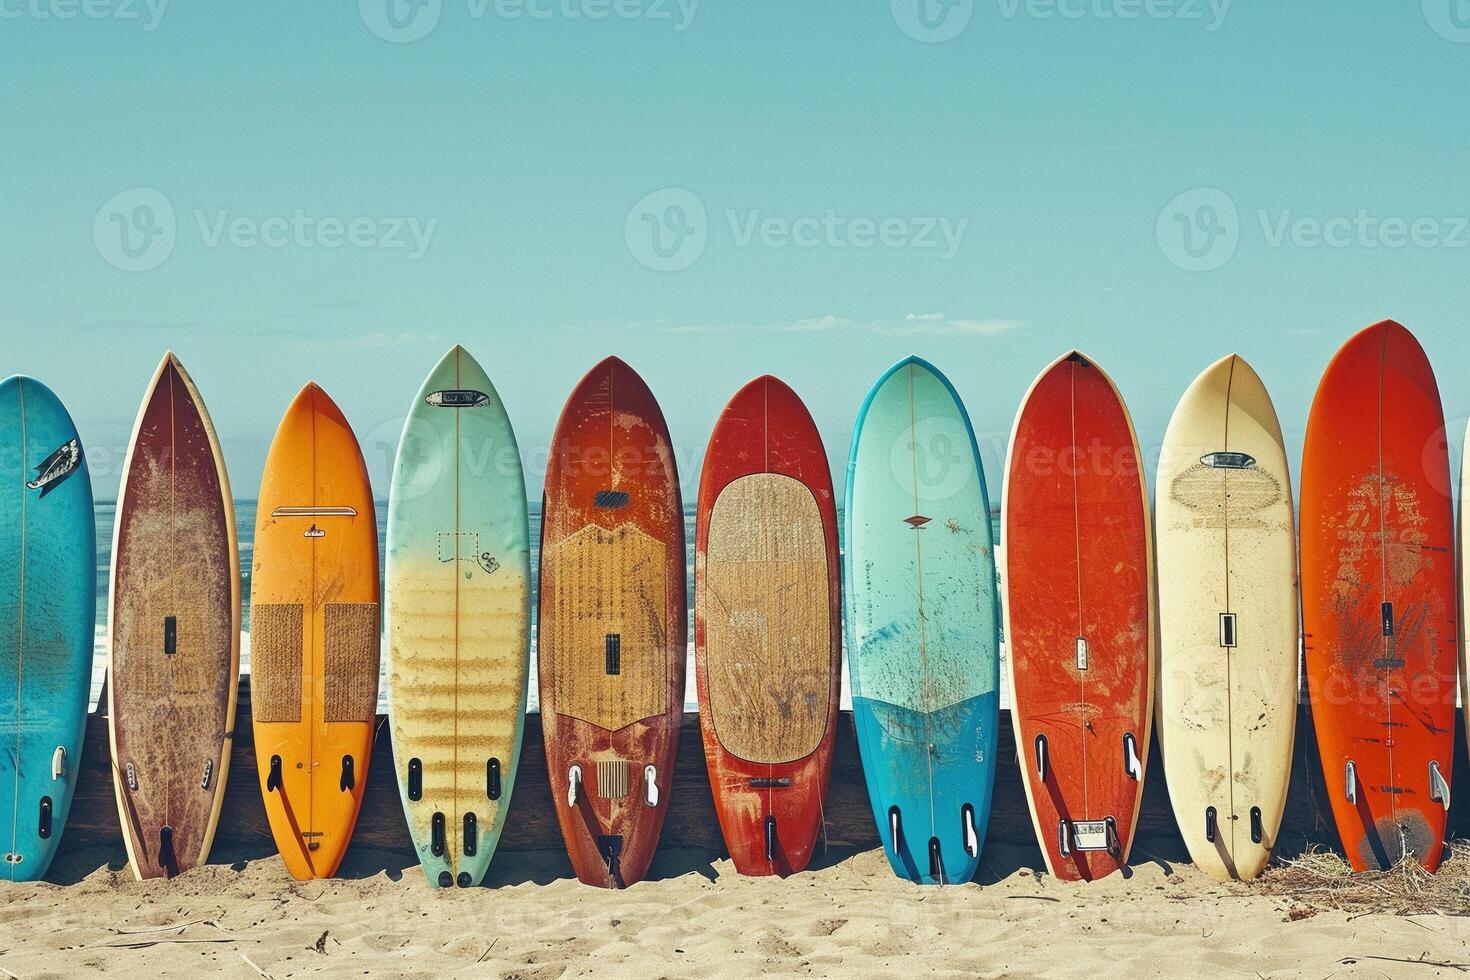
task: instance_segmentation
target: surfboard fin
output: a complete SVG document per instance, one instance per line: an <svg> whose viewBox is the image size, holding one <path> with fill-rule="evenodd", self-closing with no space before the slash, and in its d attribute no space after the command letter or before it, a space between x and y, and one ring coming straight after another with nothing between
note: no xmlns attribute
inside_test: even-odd
<svg viewBox="0 0 1470 980"><path fill-rule="evenodd" d="M349 754L342 757L342 769L339 784L340 791L347 792L355 788L354 760L352 755Z"/></svg>
<svg viewBox="0 0 1470 980"><path fill-rule="evenodd" d="M52 776L53 780L58 780L66 776L67 772L66 766L67 756L66 749L62 746L58 746L53 754L52 767Z"/></svg>
<svg viewBox="0 0 1470 980"><path fill-rule="evenodd" d="M764 822L766 855L766 860L773 863L776 859L777 841L776 818L772 815L767 815Z"/></svg>
<svg viewBox="0 0 1470 980"><path fill-rule="evenodd" d="M267 793L280 790L282 786L282 761L280 755L272 755L270 762L270 768L266 784Z"/></svg>
<svg viewBox="0 0 1470 980"><path fill-rule="evenodd" d="M964 846L966 853L973 858L978 856L979 850L979 843L978 832L975 821L975 810L971 804L967 803L962 806L961 812Z"/></svg>
<svg viewBox="0 0 1470 980"><path fill-rule="evenodd" d="M159 833L158 866L163 869L168 877L172 877L178 873L177 860L173 845L173 828L166 825L160 828Z"/></svg>
<svg viewBox="0 0 1470 980"><path fill-rule="evenodd" d="M1447 812L1450 808L1451 802L1451 791L1448 783L1443 777L1438 761L1430 761L1430 797L1431 801L1440 803Z"/></svg>
<svg viewBox="0 0 1470 980"><path fill-rule="evenodd" d="M1356 805L1357 801L1357 784L1356 768L1355 763L1351 760L1347 760L1345 770L1345 791L1347 802Z"/></svg>
<svg viewBox="0 0 1470 980"><path fill-rule="evenodd" d="M1059 820L1058 829L1058 839L1059 851L1062 856L1066 857L1071 855L1071 829L1069 821L1064 818Z"/></svg>
<svg viewBox="0 0 1470 980"><path fill-rule="evenodd" d="M568 807L575 807L578 801L579 793L582 783L582 768L578 765L574 765L570 767L568 775L569 783L567 801Z"/></svg>
<svg viewBox="0 0 1470 980"><path fill-rule="evenodd" d="M618 887L622 886L621 875L619 867L619 860L623 843L623 837L615 835L598 837L598 846L605 862L608 879Z"/></svg>
<svg viewBox="0 0 1470 980"><path fill-rule="evenodd" d="M931 837L928 844L930 871L930 877L938 880L940 884L946 884L942 859L940 840L936 837Z"/></svg>
<svg viewBox="0 0 1470 980"><path fill-rule="evenodd" d="M657 774L656 766L648 765L644 769L645 791L645 801L648 807L655 808L659 805L660 794L656 780Z"/></svg>
<svg viewBox="0 0 1470 980"><path fill-rule="evenodd" d="M1123 743L1125 772L1135 781L1140 781L1143 774L1143 766L1138 754L1137 740L1132 732L1124 734Z"/></svg>
<svg viewBox="0 0 1470 980"><path fill-rule="evenodd" d="M1039 782L1046 783L1048 773L1048 742L1045 734L1037 734L1035 741L1036 764Z"/></svg>
<svg viewBox="0 0 1470 980"><path fill-rule="evenodd" d="M902 832L901 823L901 812L899 806L895 805L888 810L891 842L896 855L901 849Z"/></svg>

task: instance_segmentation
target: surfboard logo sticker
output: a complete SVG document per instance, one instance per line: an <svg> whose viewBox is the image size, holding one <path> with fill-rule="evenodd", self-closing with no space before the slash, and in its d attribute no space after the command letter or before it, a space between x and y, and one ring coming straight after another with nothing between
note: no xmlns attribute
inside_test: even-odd
<svg viewBox="0 0 1470 980"><path fill-rule="evenodd" d="M1210 468L1223 469L1245 469L1254 468L1257 462L1255 458L1247 454L1231 452L1216 452L1201 457L1201 464Z"/></svg>
<svg viewBox="0 0 1470 980"><path fill-rule="evenodd" d="M426 403L435 407L458 409L477 408L487 406L490 402L489 394L473 390L444 390L431 393L425 399Z"/></svg>
<svg viewBox="0 0 1470 980"><path fill-rule="evenodd" d="M37 474L36 479L27 482L26 487L31 490L41 490L40 497L43 499L68 479L80 466L82 455L79 439L72 439L47 457L42 463L34 467Z"/></svg>

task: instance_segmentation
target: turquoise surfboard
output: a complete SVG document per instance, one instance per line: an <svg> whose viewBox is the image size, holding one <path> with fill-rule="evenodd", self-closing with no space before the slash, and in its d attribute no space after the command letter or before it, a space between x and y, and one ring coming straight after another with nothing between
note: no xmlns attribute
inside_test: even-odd
<svg viewBox="0 0 1470 980"><path fill-rule="evenodd" d="M386 584L388 685L394 759L407 824L429 883L437 887L472 887L481 884L501 836L521 754L529 668L531 578L527 498L520 454L506 409L485 371L458 346L438 363L413 400L396 459L388 509Z"/></svg>
<svg viewBox="0 0 1470 980"><path fill-rule="evenodd" d="M865 778L880 837L896 875L924 884L969 882L977 869L992 800L998 724L999 620L992 524L982 465L968 414L953 387L934 366L911 357L887 371L870 392L856 423L848 471L845 516L845 598L852 700Z"/></svg>
<svg viewBox="0 0 1470 980"><path fill-rule="evenodd" d="M70 807L83 743L94 646L96 591L96 547L92 489L80 440L67 410L47 387L29 378L13 377L0 384L0 746L0 826L5 854L0 873L18 882L42 879L55 854Z"/></svg>

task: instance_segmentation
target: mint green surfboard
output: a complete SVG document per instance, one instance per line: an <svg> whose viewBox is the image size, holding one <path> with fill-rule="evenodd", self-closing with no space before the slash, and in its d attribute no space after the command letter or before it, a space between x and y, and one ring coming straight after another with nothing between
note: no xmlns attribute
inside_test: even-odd
<svg viewBox="0 0 1470 980"><path fill-rule="evenodd" d="M878 830L895 873L916 882L936 884L970 881L976 871L991 804L998 727L999 615L990 506L978 449L965 407L946 378L929 363L913 357L891 368L872 389L857 421L849 466L845 514L845 594L851 688L862 763Z"/></svg>
<svg viewBox="0 0 1470 980"><path fill-rule="evenodd" d="M483 369L458 346L431 372L410 409L395 465L388 510L386 587L389 700L395 763L407 823L429 881L436 886L478 886L486 872L503 827L521 751L529 662L531 581L527 503L523 471L515 436L501 399Z"/></svg>

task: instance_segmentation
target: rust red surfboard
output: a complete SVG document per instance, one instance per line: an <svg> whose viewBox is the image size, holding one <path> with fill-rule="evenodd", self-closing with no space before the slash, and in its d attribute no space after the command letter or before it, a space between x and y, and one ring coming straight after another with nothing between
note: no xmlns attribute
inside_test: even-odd
<svg viewBox="0 0 1470 980"><path fill-rule="evenodd" d="M1387 868L1410 856L1432 871L1441 863L1454 743L1457 636L1453 516L1443 411L1433 371L1420 345L1405 328L1389 320L1361 331L1336 354L1318 388L1308 422L1303 459L1301 518L1302 601L1308 682L1323 773L1339 835L1355 870Z"/></svg>
<svg viewBox="0 0 1470 980"><path fill-rule="evenodd" d="M236 530L230 488L219 442L198 390L173 354L168 354L154 376L136 423L118 500L113 553L108 704L114 786L126 845L133 871L140 879L175 875L207 860L223 799L231 752L237 692L240 633L240 586Z"/></svg>
<svg viewBox="0 0 1470 980"><path fill-rule="evenodd" d="M573 391L556 429L546 475L540 572L538 670L546 757L558 819L577 876L587 884L620 888L643 879L653 857L668 805L683 709L687 647L685 536L676 464L662 413L644 381L623 361L611 357L594 368Z"/></svg>
<svg viewBox="0 0 1470 980"><path fill-rule="evenodd" d="M1009 448L1003 506L1004 581L1007 655L1013 695L1012 716L1029 806L1049 872L1061 879L1096 880L1126 865L1134 832L1150 738L1155 631L1152 553L1145 481L1133 425L1112 379L1090 359L1075 350L1056 361L1032 384L1016 420Z"/></svg>
<svg viewBox="0 0 1470 980"><path fill-rule="evenodd" d="M716 424L706 455L699 496L696 556L696 665L701 727L714 803L733 864L744 875L788 875L806 868L821 826L823 801L830 777L841 664L840 570L834 497L828 462L818 431L798 395L778 379L767 376L753 381L734 396Z"/></svg>

